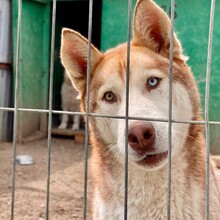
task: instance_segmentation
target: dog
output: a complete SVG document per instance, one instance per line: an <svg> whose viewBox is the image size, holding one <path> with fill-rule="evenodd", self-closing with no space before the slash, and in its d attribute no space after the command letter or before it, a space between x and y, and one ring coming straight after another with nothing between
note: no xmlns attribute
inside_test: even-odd
<svg viewBox="0 0 220 220"><path fill-rule="evenodd" d="M73 87L70 79L66 71L64 73L64 80L61 87L61 94L62 110L64 111L68 111L79 112L80 110L80 101L81 100L77 99L78 93L78 91ZM61 122L59 126L57 127L60 129L65 129L68 127L68 123L70 118L68 114L62 114L61 118ZM72 130L79 130L80 128L80 115L74 115L73 118Z"/></svg>
<svg viewBox="0 0 220 220"><path fill-rule="evenodd" d="M90 163L94 187L93 204L93 220L119 220L124 219L124 202L125 184L124 180L126 147L128 147L128 193L127 216L129 220L138 219L163 220L167 219L168 177L169 122L169 83L170 73L169 69L171 21L163 10L151 0L138 0L135 7L133 22L133 37L130 43L129 103L128 137L125 137L125 120L113 118L115 116L125 116L126 100L126 65L127 44L122 44L103 53L92 45L90 61L91 66L90 77L90 95L89 112L111 116L112 118L89 116L90 140L93 147ZM192 219L196 220L205 219L206 211L206 147L202 124L172 123L172 137L171 141L172 149L172 169L170 215L172 220L181 220ZM191 70L187 63L187 58L183 53L182 46L174 32L173 51L172 104L172 119L176 121L187 121L192 120L201 121L201 111L199 93ZM62 29L61 60L80 95L82 113L86 110L87 47L89 42L77 32L69 29ZM211 160L210 166L209 219L220 220L220 195L217 183L216 167ZM139 120L134 118L138 116L145 117L153 120ZM166 120L159 122L158 118Z"/></svg>

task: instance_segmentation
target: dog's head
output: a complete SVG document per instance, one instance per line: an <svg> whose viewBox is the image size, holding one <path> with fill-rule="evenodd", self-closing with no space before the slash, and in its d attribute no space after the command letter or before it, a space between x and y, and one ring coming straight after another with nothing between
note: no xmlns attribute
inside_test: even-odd
<svg viewBox="0 0 220 220"><path fill-rule="evenodd" d="M170 32L171 26L169 18L163 10L150 0L139 0L136 5L134 16L133 31L133 38L131 42L130 59L129 105L129 116L134 117L143 117L168 120L169 114L169 80ZM123 156L125 152L125 138L128 138L128 144L129 159L135 163L150 169L161 166L166 163L168 148L168 122L161 122L153 120L149 121L129 120L128 129L128 137L125 137L125 120L121 119L94 117L90 117L90 125L94 134L94 138L101 141ZM126 102L126 63L127 45L123 44L104 53L99 52L92 44L91 50L90 99L90 112L103 114L110 116L125 116ZM189 68L186 63L186 58L183 54L180 42L174 33L173 62L172 103L172 118L175 120L199 120L200 108L198 93L193 77ZM82 111L85 111L86 93L87 53L88 41L78 33L68 29L64 29L62 33L61 60L67 70L74 85L80 93ZM181 151L192 132L196 133L197 126L177 123L172 123L172 139L173 157Z"/></svg>

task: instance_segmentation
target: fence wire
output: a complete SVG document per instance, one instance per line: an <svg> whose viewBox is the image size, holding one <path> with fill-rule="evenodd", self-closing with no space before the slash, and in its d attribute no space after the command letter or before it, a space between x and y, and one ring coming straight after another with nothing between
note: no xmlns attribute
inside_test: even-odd
<svg viewBox="0 0 220 220"><path fill-rule="evenodd" d="M126 100L125 105L126 103L125 110L125 138L126 136L125 145L125 158L124 183L124 218L125 220L127 219L128 207L128 137L128 130L129 112L129 93L130 65L130 50L131 32L131 20L132 14L131 16L132 6L132 0L128 0L128 20L127 39L127 51L126 70L126 84L125 82L126 88Z"/></svg>
<svg viewBox="0 0 220 220"><path fill-rule="evenodd" d="M169 120L162 118L153 118L145 117L137 116L139 117L132 116L128 116L128 119L131 120L139 120L154 121L165 122L169 122ZM191 124L198 124L205 125L206 121L204 120L199 121L193 120L178 120L172 119L172 123ZM116 116L109 116L111 115L92 113L90 111L89 116L105 118L124 119L126 119L126 117L122 115ZM87 113L78 112L55 110L50 111L54 114L59 114L78 115L85 116L86 114ZM40 109L22 108L18 108L17 111L26 112L32 112L45 113L49 113L49 110L45 109ZM0 107L0 111L4 111L13 112L16 110L14 108L2 107ZM209 120L208 123L210 125L220 125L220 122L218 121L213 121Z"/></svg>
<svg viewBox="0 0 220 220"><path fill-rule="evenodd" d="M170 40L170 55L169 60L170 58L169 69L170 73L169 80L169 113L168 120L169 118L168 125L168 183L167 202L167 219L170 220L171 212L171 197L172 189L171 185L172 181L172 108L172 95L173 89L172 91L173 72L173 57L174 37L174 15L175 1L173 0L171 0L171 21Z"/></svg>
<svg viewBox="0 0 220 220"><path fill-rule="evenodd" d="M209 194L210 186L209 182L210 178L210 135L209 116L209 111L210 91L210 80L211 70L212 50L212 45L214 28L214 24L215 6L215 0L211 0L210 18L209 31L208 44L207 61L206 80L205 100L205 126L206 146L206 200L205 219L208 220L209 220Z"/></svg>
<svg viewBox="0 0 220 220"><path fill-rule="evenodd" d="M87 218L87 198L88 178L88 165L89 137L89 107L90 95L89 91L90 87L90 75L91 67L90 69L91 63L91 48L92 34L92 30L93 10L93 0L90 0L89 3L89 7L88 34L88 52L87 67L87 71L86 97L86 106L85 125L85 144L84 151L85 149L84 158L84 212L84 220L88 219Z"/></svg>
<svg viewBox="0 0 220 220"><path fill-rule="evenodd" d="M17 133L18 115L19 95L19 84L20 80L19 67L20 61L19 63L20 57L20 45L21 27L22 7L22 0L18 0L18 11L17 30L16 49L16 55L15 78L15 85L14 104L14 112L13 131L13 157L12 176L12 186L11 205L11 220L15 219L14 218L14 208L15 200L14 202L15 196L15 192L16 172L16 162L15 164L16 159L17 139Z"/></svg>
<svg viewBox="0 0 220 220"><path fill-rule="evenodd" d="M47 156L47 183L46 194L45 219L48 220L49 218L49 214L50 194L50 185L51 165L51 141L52 121L52 114L53 94L53 88L54 68L54 59L55 39L55 33L56 13L56 0L53 0L52 13L52 19L51 38L51 45L50 64L50 69L49 88L49 103L48 122L48 131Z"/></svg>
<svg viewBox="0 0 220 220"><path fill-rule="evenodd" d="M128 19L127 42L127 58L126 81L126 102L125 115L119 116L111 116L103 114L98 114L89 112L89 103L90 65L92 30L93 6L93 0L89 0L88 43L87 83L86 104L86 113L53 110L52 106L53 94L53 83L54 61L55 24L56 22L56 4L57 0L53 0L52 18L51 41L50 77L49 96L49 109L39 109L19 108L19 95L20 75L19 73L20 47L21 23L22 15L22 0L18 0L17 36L16 43L16 50L15 79L14 108L0 107L0 111L8 111L14 113L13 132L13 142L12 149L13 155L12 178L11 209L11 220L14 220L14 214L16 182L16 160L17 130L18 116L19 112L31 112L48 113L48 142L47 165L47 183L45 219L49 219L50 184L51 152L51 140L52 118L52 114L60 114L81 115L85 116L85 150L84 159L85 163L84 174L84 207L83 212L84 220L87 220L87 199L88 165L89 133L89 116L97 117L112 118L120 120L125 120L125 136L128 137L128 121L133 120L156 121L169 123L168 138L169 142L168 157L168 184L167 207L167 219L170 220L171 206L172 159L171 157L172 151L172 123L203 124L205 125L206 144L206 196L205 219L209 220L209 170L210 161L209 157L210 149L210 125L220 125L220 121L210 121L209 118L210 83L212 52L212 45L214 26L215 4L215 0L211 1L209 33L207 59L206 80L205 103L205 120L199 121L187 120L189 121L180 121L172 119L172 75L173 57L174 25L174 14L175 0L171 0L171 20L170 43L170 71L169 94L169 115L168 120L160 118L134 117L129 117L129 93L130 51L131 29L131 22L132 0L128 0ZM125 169L124 180L125 184L124 203L124 219L127 219L128 205L128 146L128 140L126 140L125 147Z"/></svg>

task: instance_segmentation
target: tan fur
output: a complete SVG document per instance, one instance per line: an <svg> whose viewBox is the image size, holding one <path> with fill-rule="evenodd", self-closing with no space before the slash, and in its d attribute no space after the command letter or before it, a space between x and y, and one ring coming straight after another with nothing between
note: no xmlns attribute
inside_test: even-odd
<svg viewBox="0 0 220 220"><path fill-rule="evenodd" d="M134 17L134 37L131 43L130 83L129 112L133 116L144 116L138 114L143 105L146 117L158 115L152 110L148 108L155 107L145 96L149 97L156 96L155 103L162 101L166 104L160 108L166 108L168 101L159 98L160 94L168 99L169 61L170 33L170 22L168 16L152 0L139 0L136 5ZM90 137L93 148L90 164L93 177L94 188L93 219L99 220L106 219L123 219L124 187L124 159L123 152L124 146L118 146L120 135L125 133L119 127L122 119L115 119L90 117ZM185 129L183 133L173 137L181 140L182 135L186 134L183 144L177 149L178 143L172 142L172 168L171 219L179 220L196 219L205 219L206 160L205 141L203 134L203 126L198 124L192 124L188 126L175 124L175 129ZM90 112L115 115L124 114L126 78L126 43L110 50L103 54L92 45L91 55ZM167 219L167 198L168 166L167 162L159 167L152 168L139 166L129 156L128 161L128 219L148 219L152 220ZM173 117L177 120L200 120L200 101L197 87L190 69L186 63L186 58L183 54L180 43L175 34L174 39L173 90ZM81 97L81 110L86 111L86 90L87 40L78 33L68 29L64 29L62 35L61 59ZM220 197L215 174L215 166L211 160L210 167L210 214L209 219L214 220L220 219ZM161 78L161 83L157 89L152 90L146 89L146 79L152 76ZM110 104L103 100L103 94L110 91L118 95L115 103ZM146 100L146 103L140 102L136 99ZM133 120L128 120L130 125ZM138 102L141 106L135 106Z"/></svg>

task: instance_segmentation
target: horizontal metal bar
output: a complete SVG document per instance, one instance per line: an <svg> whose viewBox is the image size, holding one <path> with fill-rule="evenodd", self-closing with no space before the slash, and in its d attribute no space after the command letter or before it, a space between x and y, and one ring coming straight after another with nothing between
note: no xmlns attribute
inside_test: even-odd
<svg viewBox="0 0 220 220"><path fill-rule="evenodd" d="M150 121L165 122L169 122L169 120L168 119L160 118L139 117L129 116L128 119L131 120L143 120ZM204 120L199 121L193 120L177 120L173 119L172 122L173 123L193 124L204 124L207 122ZM100 117L104 118L121 119L126 119L126 116L112 116L103 114L93 113L89 113L89 116ZM55 114L60 114L79 115L84 116L87 114L85 113L79 112L75 112L56 110L52 110L52 113ZM36 109L22 108L18 108L18 111L31 112L45 113L49 113L49 110L45 109ZM7 111L12 112L16 110L13 108L4 107L0 107L0 111ZM211 125L220 125L220 121L209 121L208 123Z"/></svg>

